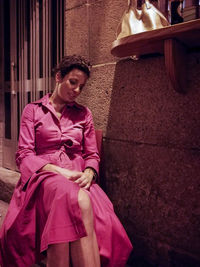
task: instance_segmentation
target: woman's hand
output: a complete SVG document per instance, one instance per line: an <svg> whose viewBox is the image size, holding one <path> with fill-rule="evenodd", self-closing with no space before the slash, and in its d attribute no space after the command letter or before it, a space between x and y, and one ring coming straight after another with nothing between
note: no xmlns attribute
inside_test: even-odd
<svg viewBox="0 0 200 267"><path fill-rule="evenodd" d="M82 188L89 189L91 185L95 172L92 168L87 168L82 172L66 169L52 164L48 164L44 166L40 171L49 171L57 173L62 175L68 179L75 182L76 183Z"/></svg>
<svg viewBox="0 0 200 267"><path fill-rule="evenodd" d="M58 167L60 168L58 168L58 173L62 175L68 179L72 181L75 181L80 178L83 174L83 172L76 171L63 168Z"/></svg>
<svg viewBox="0 0 200 267"><path fill-rule="evenodd" d="M80 187L85 189L89 189L91 185L93 178L93 177L95 173L93 169L91 168L86 168L82 174L81 177L76 180L75 179L75 183L79 184Z"/></svg>
<svg viewBox="0 0 200 267"><path fill-rule="evenodd" d="M75 181L82 176L83 172L75 171L63 168L60 167L53 164L47 164L39 171L49 171L63 175L63 176L72 181Z"/></svg>

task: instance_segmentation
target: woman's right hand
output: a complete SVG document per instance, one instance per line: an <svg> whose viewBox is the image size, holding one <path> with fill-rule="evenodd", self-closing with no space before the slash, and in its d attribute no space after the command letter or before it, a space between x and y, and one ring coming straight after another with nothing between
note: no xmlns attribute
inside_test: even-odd
<svg viewBox="0 0 200 267"><path fill-rule="evenodd" d="M72 181L76 181L78 179L82 176L83 172L76 171L63 168L60 167L53 164L47 164L39 171L49 171L57 173L62 175L68 179Z"/></svg>
<svg viewBox="0 0 200 267"><path fill-rule="evenodd" d="M64 168L58 167L58 173L62 175L68 179L72 181L75 181L81 177L83 173L78 171L70 170Z"/></svg>

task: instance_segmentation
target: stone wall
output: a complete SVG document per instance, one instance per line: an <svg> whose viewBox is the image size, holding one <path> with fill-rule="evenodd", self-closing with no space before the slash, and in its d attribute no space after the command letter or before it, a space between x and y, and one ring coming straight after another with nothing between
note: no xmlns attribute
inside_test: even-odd
<svg viewBox="0 0 200 267"><path fill-rule="evenodd" d="M174 91L166 75L163 56L151 56L135 61L131 59L118 59L112 56L110 52L111 45L115 38L115 32L118 24L127 5L126 1L118 0L88 0L66 1L65 40L65 54L71 54L75 53L87 56L93 64L92 76L78 101L88 106L92 110L96 127L104 130L104 188L114 204L116 212L123 223L134 245L134 252L133 259L141 256L154 265L163 266L200 266L199 252L200 248L200 121L200 53L191 53L187 56L188 68L188 93L183 95Z"/></svg>
<svg viewBox="0 0 200 267"><path fill-rule="evenodd" d="M0 167L2 167L2 163L3 149L3 143L4 127L4 114L3 110L4 106L3 99L3 87L1 83L0 84Z"/></svg>
<svg viewBox="0 0 200 267"><path fill-rule="evenodd" d="M2 163L3 149L3 124L4 123L0 122L0 167L2 167Z"/></svg>
<svg viewBox="0 0 200 267"><path fill-rule="evenodd" d="M3 147L3 137L4 131L3 133L4 129L4 120L3 118L4 114L3 110L4 106L3 99L3 87L1 83L0 84L0 167L2 167L2 163ZM0 59L1 61L1 56Z"/></svg>
<svg viewBox="0 0 200 267"><path fill-rule="evenodd" d="M3 147L3 130L4 114L3 110L4 106L3 99L3 82L2 84L3 78L3 73L1 68L0 73L0 167L2 167L2 157L3 151L2 153ZM4 49L3 48L4 42L1 41L0 44L0 62L1 62L0 66L2 65L3 59L3 53ZM2 17L3 17L1 13L1 7L0 10L0 36L2 36L2 24L3 26Z"/></svg>

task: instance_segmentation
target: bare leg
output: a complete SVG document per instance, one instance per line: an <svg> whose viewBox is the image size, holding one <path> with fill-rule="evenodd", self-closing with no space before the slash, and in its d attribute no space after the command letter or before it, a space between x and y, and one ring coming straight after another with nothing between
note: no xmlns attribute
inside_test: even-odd
<svg viewBox="0 0 200 267"><path fill-rule="evenodd" d="M100 262L99 251L93 224L93 214L90 199L86 192L80 189L78 195L78 200L82 215L82 217L87 234L87 236L75 241L70 244L70 254L73 265L73 267L100 267ZM69 243L61 243L49 245L47 252L47 267L69 267Z"/></svg>
<svg viewBox="0 0 200 267"><path fill-rule="evenodd" d="M87 233L87 236L80 239L70 244L70 253L73 265L73 267L100 267L100 259L98 246L96 236L94 229L93 220L93 213L91 204L90 199L86 192L83 191L85 190L80 189L78 195L78 200L82 215L83 222Z"/></svg>
<svg viewBox="0 0 200 267"><path fill-rule="evenodd" d="M47 250L47 267L69 267L69 244L67 243L58 243L60 244L55 244L49 245L48 249Z"/></svg>

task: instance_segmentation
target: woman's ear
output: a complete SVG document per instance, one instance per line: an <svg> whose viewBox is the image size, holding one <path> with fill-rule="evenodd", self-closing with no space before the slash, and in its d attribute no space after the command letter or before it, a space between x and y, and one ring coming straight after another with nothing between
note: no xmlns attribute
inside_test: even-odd
<svg viewBox="0 0 200 267"><path fill-rule="evenodd" d="M62 80L61 72L59 71L58 71L55 76L55 81L57 82L61 82Z"/></svg>

